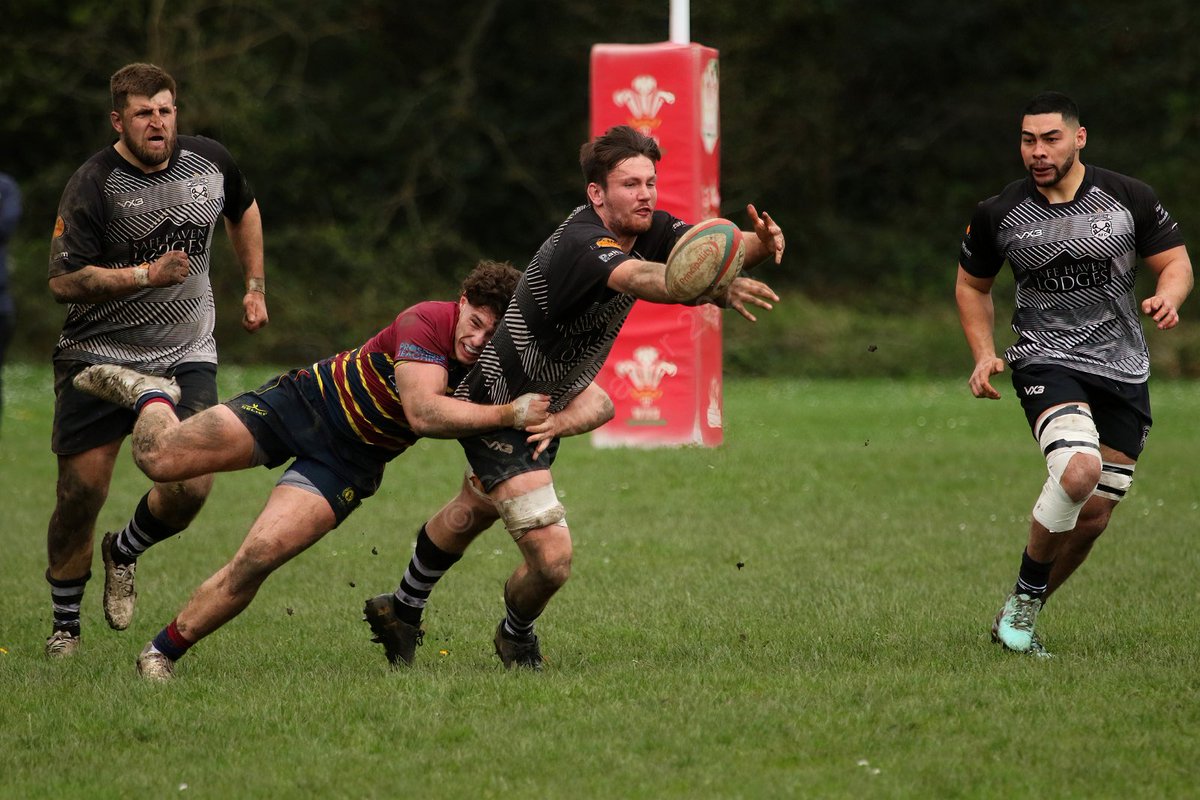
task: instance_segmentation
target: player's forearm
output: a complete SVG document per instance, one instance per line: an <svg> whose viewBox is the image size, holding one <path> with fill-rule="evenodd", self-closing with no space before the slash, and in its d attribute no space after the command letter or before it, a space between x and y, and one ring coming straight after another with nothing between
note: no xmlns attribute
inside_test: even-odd
<svg viewBox="0 0 1200 800"><path fill-rule="evenodd" d="M610 397L603 389L593 383L577 396L561 411L556 414L559 436L572 436L588 432L597 428L612 419L615 414L615 409Z"/></svg>
<svg viewBox="0 0 1200 800"><path fill-rule="evenodd" d="M1155 293L1170 300L1177 309L1182 306L1194 287L1194 278L1193 269L1186 252L1182 256L1174 259L1160 272L1157 280Z"/></svg>
<svg viewBox="0 0 1200 800"><path fill-rule="evenodd" d="M95 266L88 266L67 274L54 277L49 280L49 288L56 301L62 303L93 304L128 296L148 286L148 274L146 264L134 267L120 268L106 268Z"/></svg>
<svg viewBox="0 0 1200 800"><path fill-rule="evenodd" d="M994 307L990 294L983 294L974 289L960 284L955 290L961 325L967 342L976 363L982 359L996 356L994 340Z"/></svg>
<svg viewBox="0 0 1200 800"><path fill-rule="evenodd" d="M247 291L258 291L265 294L265 275L264 242L260 211L256 201L245 211L239 223L233 223L226 220L226 229L238 260L242 267Z"/></svg>
<svg viewBox="0 0 1200 800"><path fill-rule="evenodd" d="M609 282L609 287L615 290L649 302L660 303L677 303L668 292L665 278L666 268L665 264L632 259L621 263L613 272Z"/></svg>
<svg viewBox="0 0 1200 800"><path fill-rule="evenodd" d="M748 271L770 258L774 256L774 250L768 248L753 231L743 231L744 255L743 271Z"/></svg>
<svg viewBox="0 0 1200 800"><path fill-rule="evenodd" d="M415 404L405 401L406 417L412 430L422 437L448 439L511 426L515 422L511 405L481 405L443 396L433 396Z"/></svg>

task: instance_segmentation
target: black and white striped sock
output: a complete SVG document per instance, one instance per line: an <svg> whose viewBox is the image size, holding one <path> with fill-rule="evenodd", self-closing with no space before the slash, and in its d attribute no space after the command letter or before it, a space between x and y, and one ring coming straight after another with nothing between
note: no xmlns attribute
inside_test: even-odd
<svg viewBox="0 0 1200 800"><path fill-rule="evenodd" d="M506 599L505 604L506 615L503 627L503 633L506 638L517 640L530 640L534 635L534 629L535 619L527 619L519 614Z"/></svg>
<svg viewBox="0 0 1200 800"><path fill-rule="evenodd" d="M64 630L78 636L80 632L80 609L86 584L91 576L90 571L80 578L61 580L52 579L47 569L46 580L50 583L53 613L53 627L55 631Z"/></svg>
<svg viewBox="0 0 1200 800"><path fill-rule="evenodd" d="M394 593L395 600L394 609L398 618L411 625L419 625L424 608L433 589L442 577L463 556L444 551L437 547L428 536L424 524L418 534L415 550L399 586Z"/></svg>
<svg viewBox="0 0 1200 800"><path fill-rule="evenodd" d="M154 516L150 510L148 501L149 492L141 499L130 521L118 534L111 552L114 562L121 564L133 563L151 546L178 533L183 529L173 528Z"/></svg>

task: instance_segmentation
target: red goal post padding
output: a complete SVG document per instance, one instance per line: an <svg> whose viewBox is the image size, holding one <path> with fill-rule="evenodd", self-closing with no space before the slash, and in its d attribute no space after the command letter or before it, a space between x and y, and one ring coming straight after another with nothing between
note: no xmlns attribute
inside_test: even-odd
<svg viewBox="0 0 1200 800"><path fill-rule="evenodd" d="M691 223L719 215L719 145L718 52L697 44L664 43L645 45L598 44L592 47L590 101L592 136L618 125L630 125L657 139L664 156L658 167L659 207ZM637 301L597 380L615 402L615 418L591 435L595 446L720 445L723 427L721 315L712 305L695 308Z"/></svg>

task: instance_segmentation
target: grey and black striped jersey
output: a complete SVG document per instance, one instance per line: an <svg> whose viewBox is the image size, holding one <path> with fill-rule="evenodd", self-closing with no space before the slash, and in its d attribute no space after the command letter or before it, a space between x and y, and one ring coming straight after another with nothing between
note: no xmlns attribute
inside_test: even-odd
<svg viewBox="0 0 1200 800"><path fill-rule="evenodd" d="M182 362L217 362L214 337L215 309L209 277L210 253L213 231L222 215L237 223L254 199L252 190L226 149L212 139L181 135L166 169L146 174L127 163L112 146L96 154L75 172L61 196L48 272L51 278L91 266L123 268L153 261L172 249L188 253L190 268L187 279L178 286L144 289L128 296L95 304L71 303L53 359L120 364L159 374Z"/></svg>
<svg viewBox="0 0 1200 800"><path fill-rule="evenodd" d="M677 238L691 226L663 211L655 211L650 230L638 237L630 254L623 252L611 233L590 205L576 208L539 249L524 272L494 336L456 392L456 396L476 402L495 404L508 403L523 393L536 392L551 396L551 411L558 412L590 384L600 370L636 298L615 291L606 284L614 267L631 258L664 263Z"/></svg>
<svg viewBox="0 0 1200 800"><path fill-rule="evenodd" d="M1016 367L1024 363L1055 363L1088 373L1130 382L1143 382L1149 374L1149 359L1134 291L1139 256L1149 256L1183 244L1179 228L1148 185L1134 179L1089 165L1077 194L1070 202L1050 205L1029 178L1012 183L998 195L980 203L961 242L960 263L965 271L977 277L994 277L1007 259L1016 282L1016 301L1012 325L1019 338L1005 353L1005 360Z"/></svg>

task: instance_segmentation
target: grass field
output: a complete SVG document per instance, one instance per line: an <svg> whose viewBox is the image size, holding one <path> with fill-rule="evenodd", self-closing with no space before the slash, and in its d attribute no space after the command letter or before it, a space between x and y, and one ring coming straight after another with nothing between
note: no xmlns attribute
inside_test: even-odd
<svg viewBox="0 0 1200 800"><path fill-rule="evenodd" d="M583 439L565 443L555 472L577 545L573 578L538 625L550 666L542 675L505 673L490 650L503 581L517 561L516 548L500 529L489 531L438 587L426 616L427 638L413 670L392 674L359 617L363 599L394 587L407 563L416 527L456 489L463 458L453 442L424 442L391 465L383 490L339 529L270 579L246 613L191 650L170 686L146 685L135 678L132 659L196 586L232 554L277 475L263 469L219 478L208 506L189 532L152 550L140 563L140 606L130 631L110 631L99 608L103 571L97 556L84 607L84 651L71 661L50 663L41 654L51 625L43 537L53 502L54 466L49 451L49 370L9 367L0 454L0 720L0 797L897 798L1169 798L1193 796L1200 781L1200 640L1198 636L1200 390L1188 382L1154 384L1156 423L1133 490L1088 563L1048 607L1038 627L1055 658L1045 662L1003 653L987 640L991 618L1014 579L1031 505L1045 470L1010 389L1001 403L972 400L964 382L743 381L727 383L727 440L719 450L595 450ZM105 530L123 525L147 484L124 456L99 524ZM265 369L222 373L223 395L258 382Z"/></svg>

